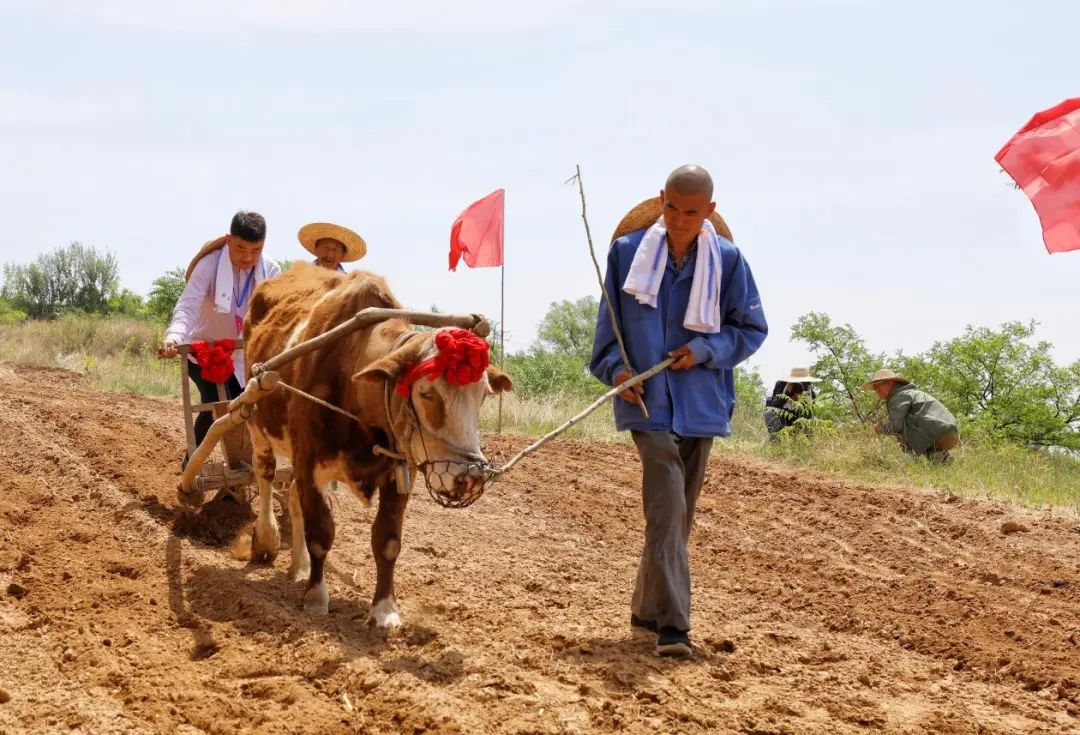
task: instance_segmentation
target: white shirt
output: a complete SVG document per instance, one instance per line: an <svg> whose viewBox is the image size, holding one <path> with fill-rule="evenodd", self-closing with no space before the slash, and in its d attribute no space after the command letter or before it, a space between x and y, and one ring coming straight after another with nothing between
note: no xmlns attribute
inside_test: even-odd
<svg viewBox="0 0 1080 735"><path fill-rule="evenodd" d="M229 257L227 245L217 252L203 257L196 265L175 307L171 321L165 333L165 341L182 344L203 340L236 339L242 337L238 327L246 316L254 288L264 280L281 273L281 267L274 261L263 255L253 269L241 271L233 266L234 298L232 308L227 314L216 311L214 300L219 259ZM234 372L241 387L245 384L243 350L237 350L233 352ZM251 284L244 293L244 287L251 278Z"/></svg>

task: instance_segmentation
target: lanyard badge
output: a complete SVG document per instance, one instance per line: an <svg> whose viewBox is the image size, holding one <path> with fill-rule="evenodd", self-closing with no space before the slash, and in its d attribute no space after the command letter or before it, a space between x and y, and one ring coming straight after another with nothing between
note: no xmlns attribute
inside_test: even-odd
<svg viewBox="0 0 1080 735"><path fill-rule="evenodd" d="M237 292L236 286L234 283L234 304L235 308L238 313L234 315L236 331L238 338L242 334L244 319L239 313L240 309L245 305L249 297L254 278L255 267L253 265L241 291Z"/></svg>

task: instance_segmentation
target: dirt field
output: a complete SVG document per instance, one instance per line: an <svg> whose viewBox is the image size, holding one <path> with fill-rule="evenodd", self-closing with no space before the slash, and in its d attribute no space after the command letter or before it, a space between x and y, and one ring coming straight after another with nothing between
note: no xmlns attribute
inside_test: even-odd
<svg viewBox="0 0 1080 735"><path fill-rule="evenodd" d="M991 733L1080 732L1080 519L1057 512L1023 512L906 489L874 489L797 475L784 468L720 457L713 459L692 546L695 659L663 662L628 631L628 601L642 530L637 459L630 447L565 442L544 449L468 510L441 510L420 489L408 509L397 591L407 624L389 636L365 627L374 572L367 529L374 512L345 494L339 499L339 538L330 558L331 609L327 618L307 618L299 608L301 587L286 581L287 551L268 569L234 558L233 543L252 520L234 504L222 504L184 520L174 498L182 430L174 403L96 392L76 374L0 365L0 732L371 732L492 732ZM523 441L488 437L487 448L505 459ZM1003 534L1007 522L1028 529Z"/></svg>

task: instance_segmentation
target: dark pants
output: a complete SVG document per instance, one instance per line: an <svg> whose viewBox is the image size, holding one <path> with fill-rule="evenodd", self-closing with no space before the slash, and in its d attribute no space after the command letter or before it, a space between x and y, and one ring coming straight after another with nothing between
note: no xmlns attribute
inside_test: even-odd
<svg viewBox="0 0 1080 735"><path fill-rule="evenodd" d="M210 382L203 378L199 366L190 360L188 364L189 375L199 390L201 403L210 403L219 401L217 384ZM194 430L196 445L200 444L214 421L213 412L207 411L198 414L194 422ZM242 389L234 373L224 385L227 399L231 400L240 395Z"/></svg>
<svg viewBox="0 0 1080 735"><path fill-rule="evenodd" d="M632 611L639 619L656 621L659 627L673 627L686 632L690 627L690 574L687 545L713 439L681 437L670 432L650 431L633 431L632 435L641 457L643 472L642 494L646 524L645 541L632 600Z"/></svg>

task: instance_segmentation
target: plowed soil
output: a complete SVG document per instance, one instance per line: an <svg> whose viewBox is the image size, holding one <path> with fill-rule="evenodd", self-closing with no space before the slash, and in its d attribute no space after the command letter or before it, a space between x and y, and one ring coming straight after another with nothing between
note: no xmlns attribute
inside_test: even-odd
<svg viewBox="0 0 1080 735"><path fill-rule="evenodd" d="M215 502L190 519L179 512L175 493L182 440L177 403L98 392L77 375L59 370L0 365L0 732L418 733L705 732L778 733L1080 733L1080 520L1061 511L1024 511L907 488L871 488L722 454L712 459L692 545L695 657L685 661L660 660L628 629L629 596L643 532L637 454L625 445L556 442L525 462L468 510L442 510L419 488L409 506L396 586L406 625L388 634L365 626L374 576L368 529L375 512L343 492L337 505L338 540L330 556L330 614L311 618L300 609L301 587L286 580L287 550L272 567L250 564L233 551L253 520L247 509L233 502ZM488 453L505 458L526 443L523 438L485 437Z"/></svg>

